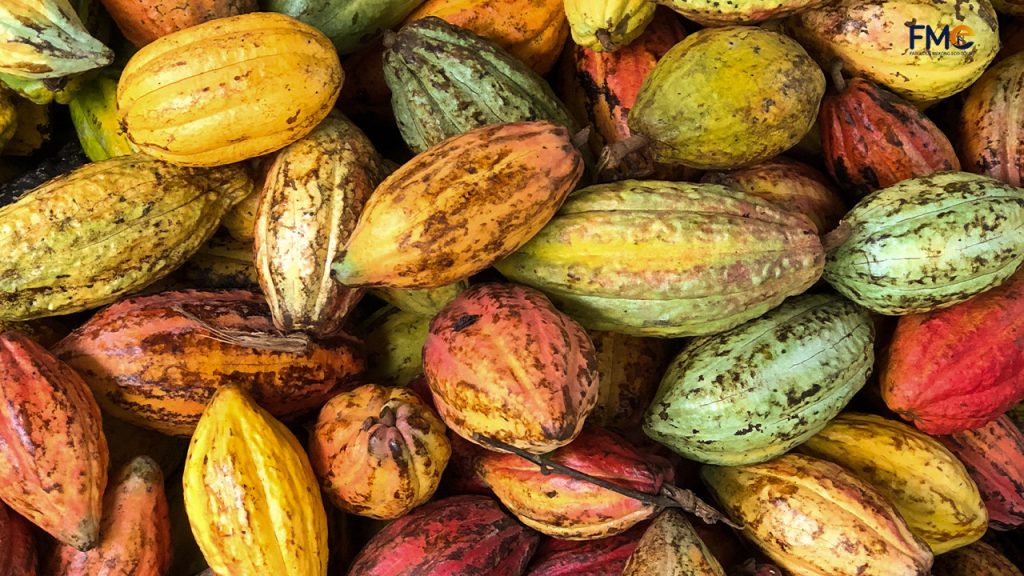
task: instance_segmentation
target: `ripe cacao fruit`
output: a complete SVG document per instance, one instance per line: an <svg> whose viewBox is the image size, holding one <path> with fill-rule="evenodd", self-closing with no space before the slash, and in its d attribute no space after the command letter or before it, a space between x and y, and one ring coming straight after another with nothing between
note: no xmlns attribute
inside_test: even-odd
<svg viewBox="0 0 1024 576"><path fill-rule="evenodd" d="M183 278L193 286L206 289L259 289L259 279L253 259L253 247L251 242L239 241L226 234L218 234L203 244L193 256L180 268Z"/></svg>
<svg viewBox="0 0 1024 576"><path fill-rule="evenodd" d="M308 134L328 115L338 97L344 76L334 46L318 30L286 16L272 13L253 13L208 21L157 39L132 56L121 75L117 96L120 124L140 152L180 165L211 166L228 164L276 151Z"/></svg>
<svg viewBox="0 0 1024 576"><path fill-rule="evenodd" d="M912 576L928 576L934 557L928 546L911 532L897 511L872 487L837 465L805 455L789 454L765 463L736 467L704 466L701 471L704 481L732 519L744 525L743 534L789 573L811 576L856 576L866 574L896 574Z"/></svg>
<svg viewBox="0 0 1024 576"><path fill-rule="evenodd" d="M788 211L805 215L815 224L819 234L823 234L833 229L847 210L842 199L830 186L825 176L809 165L782 157L746 168L724 172L708 172L701 178L701 182L721 185L762 198Z"/></svg>
<svg viewBox="0 0 1024 576"><path fill-rule="evenodd" d="M581 153L572 146L568 130L562 125L539 121L485 126L445 141L413 158L382 182L367 203L344 251L340 254L333 267L333 278L348 286L381 285L404 288L432 288L463 280L517 249L546 224L583 174Z"/></svg>
<svg viewBox="0 0 1024 576"><path fill-rule="evenodd" d="M430 503L389 524L372 538L355 559L348 572L349 576L521 576L539 541L539 535L523 526L502 510L496 501L486 496L455 496Z"/></svg>
<svg viewBox="0 0 1024 576"><path fill-rule="evenodd" d="M222 220L222 225L232 237L239 241L250 242L254 240L256 215L261 197L261 189L256 189L251 193L247 195L225 214Z"/></svg>
<svg viewBox="0 0 1024 576"><path fill-rule="evenodd" d="M612 52L628 45L641 34L654 18L657 4L646 0L565 0L564 4L573 42L580 47L596 51L607 51Z"/></svg>
<svg viewBox="0 0 1024 576"><path fill-rule="evenodd" d="M37 555L31 525L25 520L0 502L0 548L0 576L36 576L38 567Z"/></svg>
<svg viewBox="0 0 1024 576"><path fill-rule="evenodd" d="M379 288L371 289L373 295L404 311L431 318L460 293L468 287L468 281L463 280L454 283L441 286L436 288L424 289Z"/></svg>
<svg viewBox="0 0 1024 576"><path fill-rule="evenodd" d="M721 465L741 465L767 461L804 442L819 431L841 411L866 382L874 362L874 328L869 313L840 297L829 295L806 295L791 299L762 317L720 334L693 340L671 363L643 420L646 434L690 460Z"/></svg>
<svg viewBox="0 0 1024 576"><path fill-rule="evenodd" d="M1024 398L1024 353L1016 345L1024 335L1024 271L1014 274L1003 284L955 306L925 314L912 315L901 318L892 337L889 353L881 367L880 383L882 397L889 408L928 434L944 434L976 428L995 419Z"/></svg>
<svg viewBox="0 0 1024 576"><path fill-rule="evenodd" d="M352 337L341 334L336 339L315 342L301 334L281 335L275 331L264 297L247 291L206 292L189 290L128 299L103 310L58 344L54 351L83 376L106 411L133 424L171 435L190 435L217 389L229 384L238 385L277 417L290 418L318 407L363 371L362 345Z"/></svg>
<svg viewBox="0 0 1024 576"><path fill-rule="evenodd" d="M687 18L706 26L724 26L738 24L751 24L784 17L825 4L827 0L736 0L724 3L713 0L659 0L660 3L670 7Z"/></svg>
<svg viewBox="0 0 1024 576"><path fill-rule="evenodd" d="M431 317L404 311L389 306L382 309L368 319L365 339L367 355L367 376L373 380L402 387L423 371L422 351L428 335Z"/></svg>
<svg viewBox="0 0 1024 576"><path fill-rule="evenodd" d="M825 258L814 225L804 216L787 212L761 199L717 185L628 180L579 189L566 201L553 220L519 250L494 266L509 279L539 288L549 294L558 306L589 329L613 331L632 335L675 337L718 333L757 317L780 304L786 297L804 292L818 280Z"/></svg>
<svg viewBox="0 0 1024 576"><path fill-rule="evenodd" d="M217 390L195 429L184 468L183 484L185 504L192 531L205 558L215 574L272 574L282 576L326 576L328 555L326 514L315 476L305 452L295 436L238 387L229 384Z"/></svg>
<svg viewBox="0 0 1024 576"><path fill-rule="evenodd" d="M837 417L816 435L798 448L803 453L838 464L872 486L896 508L912 532L926 542L937 556L969 544L983 537L989 519L979 489L962 463L938 441L900 422L869 414L847 413Z"/></svg>
<svg viewBox="0 0 1024 576"><path fill-rule="evenodd" d="M989 176L1016 187L1024 186L1024 121L1018 113L1024 106L1024 52L1003 60L989 69L971 88L963 105L961 115L959 147L965 170Z"/></svg>
<svg viewBox="0 0 1024 576"><path fill-rule="evenodd" d="M480 434L535 453L545 453L573 441L580 432L585 419L595 406L598 394L596 353L588 335L575 321L558 311L544 295L530 288L508 284L479 284L463 292L431 321L423 353L424 370L437 410L447 425L464 438L479 443L473 435Z"/></svg>
<svg viewBox="0 0 1024 576"><path fill-rule="evenodd" d="M977 542L965 548L937 557L933 571L933 576L1024 576L1019 568L1012 563L996 549L990 545L983 542Z"/></svg>
<svg viewBox="0 0 1024 576"><path fill-rule="evenodd" d="M999 48L998 26L995 12L988 0L980 0L966 4L957 0L881 0L870 2L855 0L838 0L798 14L787 22L787 31L799 41L826 67L839 58L850 73L876 82L914 103L926 103L940 100L971 86L994 58ZM947 44L931 40L928 35L944 34Z"/></svg>
<svg viewBox="0 0 1024 576"><path fill-rule="evenodd" d="M385 37L384 74L392 94L392 106L397 124L404 140L413 152L420 153L446 139L486 125L537 120L549 120L575 130L574 121L542 77L501 48L469 31L452 25L437 17L429 17L408 24L399 32Z"/></svg>
<svg viewBox="0 0 1024 576"><path fill-rule="evenodd" d="M827 94L822 102L819 121L825 164L833 178L846 190L860 197L880 188L885 188L907 179L929 175L938 171L960 170L960 164L950 141L931 120L908 102L867 80L854 77L836 92Z"/></svg>
<svg viewBox="0 0 1024 576"><path fill-rule="evenodd" d="M102 428L100 411L87 386L78 374L35 342L16 332L0 333L0 482L0 498L16 512L61 542L80 550L92 549L99 542L103 492L107 483L108 450Z"/></svg>
<svg viewBox="0 0 1024 576"><path fill-rule="evenodd" d="M589 576L621 576L626 562L636 547L647 526L639 524L626 532L605 538L585 541L563 540L549 537L542 540L531 560L526 576L575 576L583 573Z"/></svg>
<svg viewBox="0 0 1024 576"><path fill-rule="evenodd" d="M594 484L556 472L542 471L538 465L514 454L487 451L477 459L477 470L483 480L508 509L529 527L556 538L571 540L586 540L603 538L621 533L658 513L659 507ZM547 456L549 460L627 488L656 496L664 485L672 482L674 474L667 460L641 452L618 435L596 428L586 428L575 441L558 449Z"/></svg>
<svg viewBox="0 0 1024 576"><path fill-rule="evenodd" d="M99 540L96 547L84 553L68 545L58 546L53 552L44 574L67 576L100 576L121 574L136 576L163 576L169 573L173 554L167 501L164 491L164 477L158 464L147 456L141 456L125 464L106 491Z"/></svg>
<svg viewBox="0 0 1024 576"><path fill-rule="evenodd" d="M72 121L82 147L91 161L97 162L114 157L131 155L135 150L118 123L116 95L119 73L105 70L83 84L68 106Z"/></svg>
<svg viewBox="0 0 1024 576"><path fill-rule="evenodd" d="M114 53L89 33L68 0L5 0L0 8L0 72L26 80L59 78L105 66L112 62Z"/></svg>
<svg viewBox="0 0 1024 576"><path fill-rule="evenodd" d="M980 427L937 438L952 451L966 467L979 489L988 511L990 528L1003 531L1013 530L1024 526L1024 458L1024 433L1005 415Z"/></svg>
<svg viewBox="0 0 1024 576"><path fill-rule="evenodd" d="M862 199L845 217L841 225L826 236L824 242L829 249L823 276L837 291L876 313L894 315L914 314L951 306L996 286L1008 278L1024 260L1024 190L1011 187L990 178L961 172L946 172L908 180L878 191Z"/></svg>
<svg viewBox="0 0 1024 576"><path fill-rule="evenodd" d="M136 46L141 47L171 33L211 20L257 11L259 7L256 0L101 0L104 6L128 41Z"/></svg>
<svg viewBox="0 0 1024 576"><path fill-rule="evenodd" d="M621 576L646 576L656 574L666 576L725 576L725 571L683 514L675 510L665 510L654 520L644 533L625 566Z"/></svg>
<svg viewBox="0 0 1024 576"><path fill-rule="evenodd" d="M337 506L347 512L378 519L393 519L403 516L432 497L438 486L451 452L444 425L424 403L409 389L368 384L333 397L322 409L311 437L310 457L325 494Z"/></svg>
<svg viewBox="0 0 1024 576"><path fill-rule="evenodd" d="M406 24L431 16L436 16L454 25L470 30L476 34L504 48L539 74L545 74L551 69L569 36L569 27L565 14L563 0L427 0L407 18Z"/></svg>
<svg viewBox="0 0 1024 576"><path fill-rule="evenodd" d="M267 10L282 13L297 19L318 29L329 37L340 54L349 54L369 44L380 36L383 32L396 26L424 0L376 0L369 2L355 2L348 0L268 0L263 3Z"/></svg>
<svg viewBox="0 0 1024 576"><path fill-rule="evenodd" d="M598 376L598 397L596 406L588 417L588 423L607 428L613 428L625 433L635 430L642 420L643 412L653 399L668 359L667 341L653 338L639 338L611 332L589 332L596 351Z"/></svg>

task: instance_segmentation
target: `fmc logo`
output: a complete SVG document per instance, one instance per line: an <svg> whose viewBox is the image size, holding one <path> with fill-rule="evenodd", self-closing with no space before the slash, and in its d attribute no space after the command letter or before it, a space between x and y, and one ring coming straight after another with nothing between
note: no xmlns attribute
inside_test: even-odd
<svg viewBox="0 0 1024 576"><path fill-rule="evenodd" d="M947 50L951 48L962 50L966 50L974 46L973 42L966 39L974 34L971 27L964 25L959 25L952 28L948 25L943 26L937 33L935 28L929 25L908 24L909 32L909 47L911 51L918 50L930 51L937 48ZM925 45L920 49L919 44L922 39Z"/></svg>

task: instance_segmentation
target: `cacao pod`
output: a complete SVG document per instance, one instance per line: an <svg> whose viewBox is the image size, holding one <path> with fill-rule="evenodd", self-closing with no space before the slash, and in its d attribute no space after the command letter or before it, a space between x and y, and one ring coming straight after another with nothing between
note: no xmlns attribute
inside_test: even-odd
<svg viewBox="0 0 1024 576"><path fill-rule="evenodd" d="M259 289L259 280L253 258L253 247L251 242L243 242L225 234L218 234L201 246L198 250L181 268L182 276L193 286L209 289L227 289L231 288L250 289Z"/></svg>
<svg viewBox="0 0 1024 576"><path fill-rule="evenodd" d="M208 21L159 38L136 53L124 68L118 87L117 97L120 123L130 139L141 152L179 165L212 166L228 164L276 151L308 134L328 115L338 97L344 76L336 53L330 41L314 28L283 15L271 13L253 13Z"/></svg>
<svg viewBox="0 0 1024 576"><path fill-rule="evenodd" d="M938 171L960 170L960 163L948 139L930 119L908 102L867 80L855 78L850 80L836 93L827 94L823 100L820 113L820 128L825 164L831 175L843 188L859 197L880 188L885 188L907 179L929 175Z"/></svg>
<svg viewBox="0 0 1024 576"><path fill-rule="evenodd" d="M244 242L252 242L255 237L255 231L256 213L260 203L262 186L260 186L242 199L224 215L221 223L225 230L236 240Z"/></svg>
<svg viewBox="0 0 1024 576"><path fill-rule="evenodd" d="M0 73L0 84L4 85L12 90L20 96L35 104L44 105L56 102L60 104L68 104L77 94L86 80L91 76L92 72L58 78L40 79L31 79L19 77L10 74Z"/></svg>
<svg viewBox="0 0 1024 576"><path fill-rule="evenodd" d="M355 559L348 572L348 576L522 576L539 540L539 535L524 527L503 511L492 498L484 496L455 496L428 504L389 524L372 538Z"/></svg>
<svg viewBox="0 0 1024 576"><path fill-rule="evenodd" d="M432 497L438 486L451 452L444 425L415 393L405 388L392 388L369 384L333 397L322 409L311 437L310 457L324 492L335 505L348 512L377 519L391 519L403 516Z"/></svg>
<svg viewBox="0 0 1024 576"><path fill-rule="evenodd" d="M804 292L818 280L825 258L813 224L804 216L786 212L761 199L717 185L630 180L593 186L573 193L550 223L519 250L494 266L508 279L542 289L567 313L588 328L637 335L673 337L718 333L757 317L780 304L786 297Z"/></svg>
<svg viewBox="0 0 1024 576"><path fill-rule="evenodd" d="M1024 434L1006 415L983 426L941 437L937 439L953 452L965 466L978 487L988 512L990 527L996 530L1013 530L1024 526L1024 446Z"/></svg>
<svg viewBox="0 0 1024 576"><path fill-rule="evenodd" d="M0 548L0 576L37 576L38 563L32 529L29 523L0 502Z"/></svg>
<svg viewBox="0 0 1024 576"><path fill-rule="evenodd" d="M789 454L765 463L736 467L704 466L701 471L704 481L732 519L744 525L743 534L788 572L808 576L852 576L866 574L890 574L928 576L933 562L933 555L928 546L911 532L897 511L872 487L837 465L805 455Z"/></svg>
<svg viewBox="0 0 1024 576"><path fill-rule="evenodd" d="M413 152L419 153L449 138L486 125L537 120L549 120L575 130L574 123L564 105L558 100L545 80L503 49L469 31L454 26L437 17L428 17L409 24L396 34L385 37L384 74L392 95L392 108L402 137Z"/></svg>
<svg viewBox="0 0 1024 576"><path fill-rule="evenodd" d="M18 126L17 117L17 109L10 95L0 86L0 152L4 147L14 134Z"/></svg>
<svg viewBox="0 0 1024 576"><path fill-rule="evenodd" d="M926 103L940 100L971 86L994 58L999 48L998 26L995 12L988 0L978 0L965 4L957 0L880 0L865 3L858 0L838 0L798 14L787 23L787 31L799 41L826 67L841 58L847 71L878 83L913 103ZM928 33L941 35L945 31L948 44L928 39ZM906 22L921 23L912 28ZM936 49L943 53L933 55Z"/></svg>
<svg viewBox="0 0 1024 576"><path fill-rule="evenodd" d="M861 200L845 217L839 228L829 233L823 241L829 248L823 277L839 292L876 313L894 315L914 314L951 306L1000 284L1012 274L1024 259L1024 190L1011 187L990 178L961 172L946 172L912 179L877 191Z"/></svg>
<svg viewBox="0 0 1024 576"><path fill-rule="evenodd" d="M373 380L395 385L405 385L412 379L423 372L422 350L428 335L431 318L397 309L389 306L382 309L369 318L365 339L367 355L367 376Z"/></svg>
<svg viewBox="0 0 1024 576"><path fill-rule="evenodd" d="M310 462L295 436L238 387L230 385L217 389L195 429L184 468L183 484L185 504L191 528L204 557L215 574L273 574L281 576L327 576L327 522L322 500Z"/></svg>
<svg viewBox="0 0 1024 576"><path fill-rule="evenodd" d="M741 465L767 461L808 440L838 414L866 382L874 362L874 328L869 314L850 302L833 295L805 295L790 300L760 318L723 333L691 341L671 363L644 418L644 430L647 435L689 459L719 465Z"/></svg>
<svg viewBox="0 0 1024 576"><path fill-rule="evenodd" d="M705 169L726 169L742 167L766 160L796 145L812 127L825 89L825 76L800 45L786 36L757 27L728 27L701 30L689 36L666 53L644 81L628 117L629 125L638 142L649 145L656 161ZM686 92L688 98L680 99L678 94Z"/></svg>
<svg viewBox="0 0 1024 576"><path fill-rule="evenodd" d="M127 40L136 46L141 47L171 33L211 20L257 11L259 7L256 0L100 0Z"/></svg>
<svg viewBox="0 0 1024 576"><path fill-rule="evenodd" d="M385 31L394 27L403 21L424 0L376 0L368 2L355 2L348 0L267 0L264 4L267 10L282 13L297 19L318 29L330 39L340 54L349 54L370 43Z"/></svg>
<svg viewBox="0 0 1024 576"><path fill-rule="evenodd" d="M476 465L479 475L506 507L526 525L549 536L570 540L587 540L603 538L624 532L638 523L654 516L661 510L658 506L632 498L587 481L556 472L544 471L536 464L514 454L487 451L479 455ZM622 438L610 432L596 428L587 428L571 443L547 455L551 461L636 491L656 495L675 478L668 460L641 452Z"/></svg>
<svg viewBox="0 0 1024 576"><path fill-rule="evenodd" d="M342 287L331 278L330 265L348 240L366 201L383 176L380 159L372 145L360 130L339 114L331 114L311 133L280 151L270 165L261 195L255 223L254 255L261 285L277 327L284 332L305 331L324 339L341 330L347 315L363 295L363 290Z"/></svg>
<svg viewBox="0 0 1024 576"><path fill-rule="evenodd" d="M61 542L82 550L92 549L99 542L103 492L107 483L108 450L102 428L100 411L86 384L72 369L29 338L15 332L0 333L0 478L0 498L16 512Z"/></svg>
<svg viewBox="0 0 1024 576"><path fill-rule="evenodd" d="M668 359L668 347L665 339L639 338L611 332L589 332L596 351L598 376L598 397L596 406L586 420L592 424L625 432L635 430L642 420L643 412L653 399Z"/></svg>
<svg viewBox="0 0 1024 576"><path fill-rule="evenodd" d="M1008 58L991 67L971 88L963 104L961 115L959 147L965 170L989 176L1016 187L1024 186L1024 119L1020 119L1019 112L1024 104L1024 53L1019 53Z"/></svg>
<svg viewBox="0 0 1024 576"><path fill-rule="evenodd" d="M0 208L0 253L0 319L20 320L70 313L95 308L141 288L166 275L191 256L214 231L223 213L251 189L252 184L245 170L236 166L210 170L182 169L138 154L89 164L30 191L14 203Z"/></svg>
<svg viewBox="0 0 1024 576"><path fill-rule="evenodd" d="M41 149L44 144L49 141L51 132L49 106L36 104L23 98L15 98L14 103L17 122L14 131L2 149L2 154L6 156L21 157L31 156Z"/></svg>
<svg viewBox="0 0 1024 576"><path fill-rule="evenodd" d="M458 296L431 321L423 352L424 371L438 412L447 425L463 437L479 444L474 435L480 434L535 453L545 453L573 441L580 432L585 419L595 406L598 394L596 352L588 335L575 321L558 311L543 294L529 288L508 284L489 283L473 286Z"/></svg>
<svg viewBox="0 0 1024 576"><path fill-rule="evenodd" d="M655 17L656 4L647 0L565 0L564 5L573 41L577 46L596 51L607 51L612 52L630 44L636 37L640 35Z"/></svg>
<svg viewBox="0 0 1024 576"><path fill-rule="evenodd" d="M424 289L379 288L371 289L373 295L404 311L423 316L432 317L460 293L468 287L468 280L463 280L454 283L441 286L436 288Z"/></svg>
<svg viewBox="0 0 1024 576"><path fill-rule="evenodd" d="M646 527L641 523L625 532L605 538L585 541L562 540L548 537L542 540L531 560L526 576L575 576L579 574L590 576L621 576L626 562L636 547Z"/></svg>
<svg viewBox="0 0 1024 576"><path fill-rule="evenodd" d="M68 545L58 546L53 552L45 574L65 576L112 576L121 574L136 576L163 576L169 573L172 558L171 535L167 501L164 491L164 478L158 463L143 455L127 463L119 472L105 494L100 538L96 547L84 553Z"/></svg>
<svg viewBox="0 0 1024 576"><path fill-rule="evenodd" d="M274 329L264 297L245 291L204 292L188 290L127 299L100 312L56 346L55 352L83 376L106 411L130 423L170 435L190 435L216 390L228 384L238 385L276 416L287 419L318 407L363 371L362 344L344 333L331 340L315 342L300 334L280 335Z"/></svg>
<svg viewBox="0 0 1024 576"><path fill-rule="evenodd" d="M568 130L562 125L541 121L486 126L452 138L416 156L382 182L367 203L344 251L338 256L333 267L333 278L348 286L382 285L403 288L432 288L463 280L489 266L496 260L517 249L546 224L583 174L581 153L572 146Z"/></svg>
<svg viewBox="0 0 1024 576"><path fill-rule="evenodd" d="M26 80L58 78L108 65L112 62L114 55L112 51L90 35L68 0L5 0L0 8L0 72Z"/></svg>
<svg viewBox="0 0 1024 576"><path fill-rule="evenodd" d="M936 555L970 544L983 536L987 527L988 517L979 489L960 460L936 440L900 422L869 414L847 413L839 416L799 448L801 452L836 463L872 486L896 508L912 532L926 542Z"/></svg>
<svg viewBox="0 0 1024 576"><path fill-rule="evenodd" d="M565 14L563 0L427 0L407 18L406 24L431 16L436 16L456 26L467 29L484 38L502 47L540 74L545 74L551 69L569 36L569 27Z"/></svg>
<svg viewBox="0 0 1024 576"><path fill-rule="evenodd" d="M1024 335L1024 271L1014 274L1003 284L955 306L925 314L905 316L899 320L880 374L881 394L888 407L926 433L945 434L975 428L993 420L1024 398L1024 353L1016 345Z"/></svg>
<svg viewBox="0 0 1024 576"><path fill-rule="evenodd" d="M725 576L725 572L719 562L712 554L683 514L675 510L665 510L654 520L644 533L625 566L621 576L646 576L656 574L666 576Z"/></svg>
<svg viewBox="0 0 1024 576"><path fill-rule="evenodd" d="M83 85L68 105L72 121L82 148L93 163L115 157L134 154L134 149L118 122L116 103L116 93L119 73L104 70Z"/></svg>
<svg viewBox="0 0 1024 576"><path fill-rule="evenodd" d="M783 17L824 4L827 0L736 0L724 3L713 0L657 0L662 4L666 5L687 18L706 26L724 26L732 24L750 24Z"/></svg>
<svg viewBox="0 0 1024 576"><path fill-rule="evenodd" d="M977 542L965 548L937 557L932 575L937 576L1022 576L1022 572L997 550L990 545L982 542Z"/></svg>
<svg viewBox="0 0 1024 576"><path fill-rule="evenodd" d="M701 182L721 185L762 198L788 211L805 215L814 223L820 235L833 229L847 210L842 199L831 188L824 176L809 165L781 157L746 168L725 172L708 172L701 178Z"/></svg>

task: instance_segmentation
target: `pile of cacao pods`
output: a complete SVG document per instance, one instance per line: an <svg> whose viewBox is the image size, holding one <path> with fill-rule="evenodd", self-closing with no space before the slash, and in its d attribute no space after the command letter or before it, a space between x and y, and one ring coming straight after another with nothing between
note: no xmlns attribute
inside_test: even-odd
<svg viewBox="0 0 1024 576"><path fill-rule="evenodd" d="M1022 576L1024 557L1024 26L1022 0L187 0L0 0L0 576L563 576L846 576Z"/></svg>

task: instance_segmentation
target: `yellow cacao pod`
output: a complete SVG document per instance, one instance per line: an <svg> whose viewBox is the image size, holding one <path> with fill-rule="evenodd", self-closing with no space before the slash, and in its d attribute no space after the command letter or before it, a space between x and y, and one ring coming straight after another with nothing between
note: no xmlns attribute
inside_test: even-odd
<svg viewBox="0 0 1024 576"><path fill-rule="evenodd" d="M132 154L134 149L118 122L116 95L119 74L115 71L104 70L83 85L69 105L72 121L82 147L88 157L95 162L110 158Z"/></svg>
<svg viewBox="0 0 1024 576"><path fill-rule="evenodd" d="M327 518L315 476L308 458L295 436L237 387L225 386L218 390L204 412L193 435L183 473L183 486L186 511L195 539L214 574L218 576L327 576Z"/></svg>
<svg viewBox="0 0 1024 576"><path fill-rule="evenodd" d="M206 22L162 37L141 49L128 62L120 80L117 97L121 123L132 142L144 153L176 164L192 166L215 166L241 161L281 149L309 133L327 116L339 95L344 75L331 41L314 28L289 17L273 13L251 13Z"/></svg>
<svg viewBox="0 0 1024 576"><path fill-rule="evenodd" d="M257 189L244 198L230 210L226 213L221 223L225 230L234 238L239 241L250 242L254 241L256 216L261 196L261 190Z"/></svg>
<svg viewBox="0 0 1024 576"><path fill-rule="evenodd" d="M654 17L657 4L648 0L565 0L564 5L574 44L599 52L604 51L614 51L627 45L642 33Z"/></svg>
<svg viewBox="0 0 1024 576"><path fill-rule="evenodd" d="M17 120L15 129L3 148L3 155L23 157L32 155L48 141L50 136L50 119L49 106L36 104L23 98L14 98L14 105L17 112L16 116Z"/></svg>
<svg viewBox="0 0 1024 576"><path fill-rule="evenodd" d="M17 127L17 110L9 94L0 87L0 150L4 149L3 148L13 135Z"/></svg>

